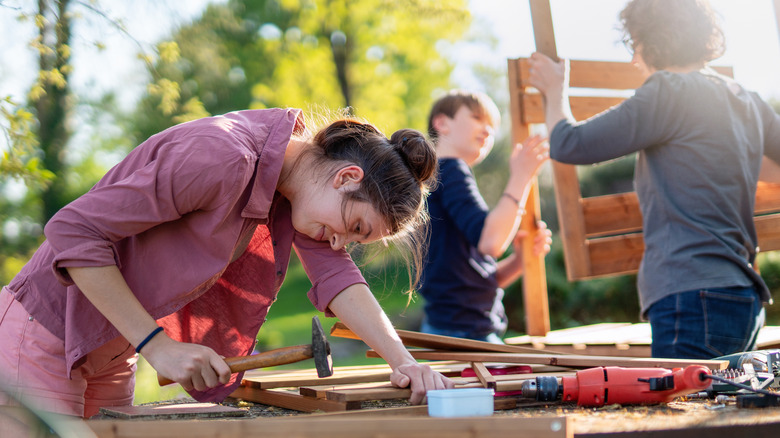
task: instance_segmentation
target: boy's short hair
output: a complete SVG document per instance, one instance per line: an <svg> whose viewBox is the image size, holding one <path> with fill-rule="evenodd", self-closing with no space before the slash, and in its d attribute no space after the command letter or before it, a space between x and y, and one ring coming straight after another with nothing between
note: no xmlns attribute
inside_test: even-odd
<svg viewBox="0 0 780 438"><path fill-rule="evenodd" d="M500 124L500 113L496 105L492 99L484 93L457 89L450 91L434 103L429 115L428 126L428 133L431 140L435 141L438 137L438 133L434 127L433 122L438 115L443 114L450 118L454 118L455 115L462 106L466 106L475 114L480 117L487 117L491 125L495 128Z"/></svg>

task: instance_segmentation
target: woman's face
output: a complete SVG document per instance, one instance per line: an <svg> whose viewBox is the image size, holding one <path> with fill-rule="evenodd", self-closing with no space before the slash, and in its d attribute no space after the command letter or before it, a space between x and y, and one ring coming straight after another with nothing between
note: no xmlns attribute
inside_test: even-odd
<svg viewBox="0 0 780 438"><path fill-rule="evenodd" d="M347 192L357 189L363 177L362 169L357 166L348 166L337 172L336 176L328 180L327 184L321 184L299 199L292 202L292 220L294 228L299 232L317 241L328 241L334 250L340 250L350 243L370 243L390 235L384 219L370 203L350 200L344 206L344 198Z"/></svg>

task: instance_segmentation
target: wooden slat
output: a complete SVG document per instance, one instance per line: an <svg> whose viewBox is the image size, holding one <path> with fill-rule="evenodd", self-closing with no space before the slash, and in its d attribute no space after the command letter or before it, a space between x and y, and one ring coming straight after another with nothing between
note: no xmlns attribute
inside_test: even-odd
<svg viewBox="0 0 780 438"><path fill-rule="evenodd" d="M334 367L334 376L319 378L314 370L305 370L291 373L282 371L275 373L252 371L245 373L242 385L258 389L269 389L290 387L362 383L369 382L381 382L389 380L392 370L387 364L378 366ZM432 369L448 377L460 376L463 369L469 366L467 364L437 363L430 365Z"/></svg>
<svg viewBox="0 0 780 438"><path fill-rule="evenodd" d="M596 96L570 96L569 101L573 117L577 120L585 120L618 104L626 99L622 97ZM537 93L529 93L522 96L523 105L522 103L523 112L521 119L524 123L531 124L541 124L545 122L545 116L542 96Z"/></svg>
<svg viewBox="0 0 780 438"><path fill-rule="evenodd" d="M534 353L538 353L538 350L526 347L498 344L475 340L451 337L397 329L396 332L405 346L463 351L480 351L503 352L520 353L525 352ZM353 339L361 339L343 323L339 321L332 326L330 334L332 336Z"/></svg>
<svg viewBox="0 0 780 438"><path fill-rule="evenodd" d="M456 418L404 417L402 422L397 418L378 415L334 416L306 415L292 417L197 421L176 420L164 421L94 420L85 422L99 438L164 438L171 437L206 438L229 437L254 438L383 438L392 437L417 438L446 437L451 438L486 438L503 437L524 438L573 438L573 426L567 417L540 417L536 418L501 416Z"/></svg>
<svg viewBox="0 0 780 438"><path fill-rule="evenodd" d="M543 335L550 331L550 325L548 295L545 264L544 260L545 254L536 254L534 247L534 239L523 239L522 249L523 261L523 278L522 282L526 332L533 335ZM540 197L538 183L538 179L534 177L525 208L526 213L521 220L520 229L524 231L530 236L536 235L538 229L537 224L541 219Z"/></svg>
<svg viewBox="0 0 780 438"><path fill-rule="evenodd" d="M550 345L542 343L535 343L532 345L537 345L547 351L554 351L569 355L608 356L626 357L645 358L652 357L651 347L647 345L611 344L599 344L595 345L585 344L562 344Z"/></svg>
<svg viewBox="0 0 780 438"><path fill-rule="evenodd" d="M637 232L642 230L642 217L637 196L635 192L615 194L582 198L582 207L584 220L585 234L589 237L595 237Z"/></svg>
<svg viewBox="0 0 780 438"><path fill-rule="evenodd" d="M471 366L482 387L496 390L496 379L482 362L472 362Z"/></svg>
<svg viewBox="0 0 780 438"><path fill-rule="evenodd" d="M759 247L762 252L780 250L780 214L773 214L771 215L759 216L754 219L758 238L758 243Z"/></svg>
<svg viewBox="0 0 780 438"><path fill-rule="evenodd" d="M755 214L766 214L780 211L780 184L774 184L759 182L757 188L755 204Z"/></svg>
<svg viewBox="0 0 780 438"><path fill-rule="evenodd" d="M533 239L524 239L522 246L524 276L523 281L523 299L524 303L526 332L533 335L542 335L547 333L550 329L548 295L544 254L535 254L533 246ZM545 54L555 60L558 59L550 6L548 0L530 0L530 5L532 24L537 51ZM537 230L537 224L541 218L541 214L538 181L534 176L530 192L525 207L526 212L521 221L520 228L532 236ZM519 124L513 123L511 127L513 143L519 143L525 140L530 134L530 126L526 122ZM510 83L518 84L520 77L511 79ZM519 69L512 69L511 74L519 76ZM514 114L513 119L519 117ZM511 106L514 110L517 105Z"/></svg>
<svg viewBox="0 0 780 438"><path fill-rule="evenodd" d="M526 332L541 336L550 330L545 262L543 254L535 254L533 239L525 239L522 244L523 266L524 276L522 285L526 322ZM520 229L532 236L537 232L537 224L541 219L540 196L539 197L538 179L534 176L525 207L526 212L520 223ZM522 143L530 134L529 125L524 123L512 123L512 143ZM510 109L512 113L512 118L520 117L523 111L521 107L523 101L515 95L510 97ZM508 72L509 83L517 85L519 79L517 70L510 62Z"/></svg>
<svg viewBox="0 0 780 438"><path fill-rule="evenodd" d="M570 60L570 69L569 88L576 88L619 90L634 90L642 85L645 79L639 71L631 63L607 61L579 60ZM519 71L519 87L530 87L526 80L529 76L529 67L528 58L518 58L509 60L516 64ZM713 70L726 76L733 77L733 68L729 66L712 66Z"/></svg>
<svg viewBox="0 0 780 438"><path fill-rule="evenodd" d="M642 233L633 233L622 235L591 239L587 240L585 244L589 253L591 272L584 275L580 274L570 276L572 280L590 279L608 276L632 274L637 272L643 255L644 247ZM780 214L773 215L759 216L754 219L758 238L758 243L762 252L780 250Z"/></svg>
<svg viewBox="0 0 780 438"><path fill-rule="evenodd" d="M502 363L535 364L544 364L577 368L584 368L604 366L615 366L635 368L647 367L677 368L692 365L701 365L714 370L725 369L728 365L728 361L716 360L693 360L658 358L636 358L601 356L571 355L527 354L505 353L492 353L484 352L480 353L427 350L408 350L415 359L434 360L447 360L478 361ZM376 351L369 350L366 357L377 357Z"/></svg>
<svg viewBox="0 0 780 438"><path fill-rule="evenodd" d="M212 403L182 403L178 404L155 405L145 406L126 406L104 407L100 408L100 413L110 417L130 419L157 419L176 418L180 419L187 418L211 418L244 417L247 413L245 410Z"/></svg>
<svg viewBox="0 0 780 438"><path fill-rule="evenodd" d="M353 401L345 402L326 400L302 396L293 392L280 390L265 390L244 386L240 386L230 395L231 397L248 401L305 412L321 411L326 412L352 410L361 408L361 403Z"/></svg>
<svg viewBox="0 0 780 438"><path fill-rule="evenodd" d="M643 256L644 246L643 238L641 233L623 235L591 239L587 241L587 247L590 255L591 273L587 278L593 278L610 275L620 275L633 273L637 272L639 266Z"/></svg>
<svg viewBox="0 0 780 438"><path fill-rule="evenodd" d="M585 234L589 237L612 235L642 231L642 217L637 196L635 192L622 193L582 198L582 206L585 224ZM760 183L757 189L754 213L758 215L763 215L771 213L780 212L780 184L772 184Z"/></svg>
<svg viewBox="0 0 780 438"><path fill-rule="evenodd" d="M530 9L536 50L541 53L557 61L558 60L556 43L554 33L554 28L552 20L552 15L549 0L529 0Z"/></svg>
<svg viewBox="0 0 780 438"><path fill-rule="evenodd" d="M559 221L559 233L563 246L567 277L571 281L589 276L591 272L591 264L585 241L586 235L585 231L583 210L580 203L581 197L580 189L575 166L565 164L553 161L552 164L555 198Z"/></svg>

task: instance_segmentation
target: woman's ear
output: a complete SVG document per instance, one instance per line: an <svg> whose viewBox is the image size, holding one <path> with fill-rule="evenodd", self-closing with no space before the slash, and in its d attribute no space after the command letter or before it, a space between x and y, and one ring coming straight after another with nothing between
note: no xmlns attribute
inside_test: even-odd
<svg viewBox="0 0 780 438"><path fill-rule="evenodd" d="M365 175L362 168L356 165L352 165L343 168L338 171L334 177L333 182L333 187L337 189L354 184L359 185Z"/></svg>

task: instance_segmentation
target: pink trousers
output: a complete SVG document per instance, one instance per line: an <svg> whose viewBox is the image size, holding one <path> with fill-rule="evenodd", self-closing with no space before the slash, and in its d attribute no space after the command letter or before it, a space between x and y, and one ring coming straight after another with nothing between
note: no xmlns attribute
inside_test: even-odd
<svg viewBox="0 0 780 438"><path fill-rule="evenodd" d="M132 405L135 382L137 355L127 340L120 336L88 354L84 363L67 375L64 342L46 329L32 317L7 289L0 290L0 405L18 404L19 402L32 408L62 414L88 418L98 413L100 407Z"/></svg>

